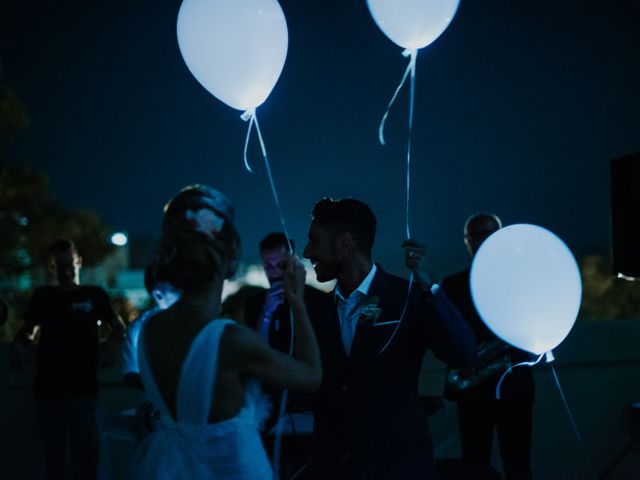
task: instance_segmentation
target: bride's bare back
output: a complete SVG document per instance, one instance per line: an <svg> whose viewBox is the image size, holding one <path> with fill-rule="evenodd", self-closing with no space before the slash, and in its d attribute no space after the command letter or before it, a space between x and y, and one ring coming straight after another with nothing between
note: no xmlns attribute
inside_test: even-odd
<svg viewBox="0 0 640 480"><path fill-rule="evenodd" d="M225 328L220 341L217 371L212 394L213 401L209 415L209 423L215 423L235 416L243 406L245 395L244 385L247 378L253 378L272 386L312 391L318 387L320 379L319 372L305 364L269 347L262 340L255 332L241 325L231 325ZM183 365L194 340L203 328L212 320L198 310L179 302L168 310L154 315L146 326L146 348L150 366L160 393L173 417L176 418L177 404L177 392Z"/></svg>

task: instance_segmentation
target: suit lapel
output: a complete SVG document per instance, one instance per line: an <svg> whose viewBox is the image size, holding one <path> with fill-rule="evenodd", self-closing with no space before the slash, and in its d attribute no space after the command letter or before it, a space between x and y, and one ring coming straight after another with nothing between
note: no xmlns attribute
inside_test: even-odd
<svg viewBox="0 0 640 480"><path fill-rule="evenodd" d="M385 301L386 285L386 279L387 275L377 263L377 270L369 289L368 296L375 296L379 298L378 306L381 311L380 317L375 322L370 322L364 323L359 320L356 326L351 351L351 359L367 354L367 352L374 353L378 352L392 333L395 327L395 324L384 325L385 322L395 320L388 316L394 313L388 309L388 302ZM382 323L383 325L375 326Z"/></svg>

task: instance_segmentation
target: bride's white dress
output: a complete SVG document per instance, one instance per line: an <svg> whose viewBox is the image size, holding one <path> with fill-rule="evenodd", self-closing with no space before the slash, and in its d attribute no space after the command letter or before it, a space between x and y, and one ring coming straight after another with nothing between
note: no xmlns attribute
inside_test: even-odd
<svg viewBox="0 0 640 480"><path fill-rule="evenodd" d="M233 324L231 320L215 319L203 328L193 341L181 369L177 395L177 420L173 419L156 385L146 357L143 331L140 338L139 353L140 372L148 399L161 411L161 420L158 429L145 438L136 450L132 459L130 474L132 479L156 479L189 480L212 479L239 480L272 480L273 474L259 435L259 426L269 412L257 382L248 382L245 389L245 404L235 417L216 423L207 423L213 398L213 387L216 376L220 339L226 325Z"/></svg>

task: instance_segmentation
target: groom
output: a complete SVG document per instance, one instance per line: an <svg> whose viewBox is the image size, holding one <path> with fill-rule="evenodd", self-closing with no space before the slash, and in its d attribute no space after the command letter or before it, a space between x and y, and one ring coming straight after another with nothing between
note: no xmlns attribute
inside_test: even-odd
<svg viewBox="0 0 640 480"><path fill-rule="evenodd" d="M469 365L475 360L476 350L473 332L441 291L432 295L422 246L409 240L404 243L406 263L413 271L416 283L408 296L409 281L387 273L370 259L376 231L376 217L367 205L355 199L323 199L314 206L304 256L312 262L320 283L337 279L329 315L315 327L322 358L323 382L318 392L314 414L314 430L316 446L310 477L320 479L435 479L431 443L426 414L418 399L418 377L426 349L430 348L438 358L454 366Z"/></svg>

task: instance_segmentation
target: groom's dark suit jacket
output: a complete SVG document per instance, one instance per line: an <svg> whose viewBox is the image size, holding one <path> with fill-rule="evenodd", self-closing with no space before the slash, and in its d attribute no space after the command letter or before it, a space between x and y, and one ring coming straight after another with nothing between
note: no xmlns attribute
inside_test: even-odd
<svg viewBox="0 0 640 480"><path fill-rule="evenodd" d="M316 444L314 463L319 476L340 478L336 471L348 471L347 478L366 479L427 479L436 478L433 468L432 448L426 413L418 398L418 378L426 348L431 348L437 357L452 365L462 366L474 363L476 351L473 333L454 307L444 298L436 298L414 286L409 297L407 311L395 337L385 352L379 353L394 331L395 324L377 326L370 322L362 322L356 327L350 355L346 353L342 342L336 305L331 305L326 318L315 325L322 357L323 381L318 393L314 415L314 429ZM400 319L407 296L409 281L384 272L379 265L368 294L378 297L381 314L376 324ZM335 301L332 294L328 301Z"/></svg>

